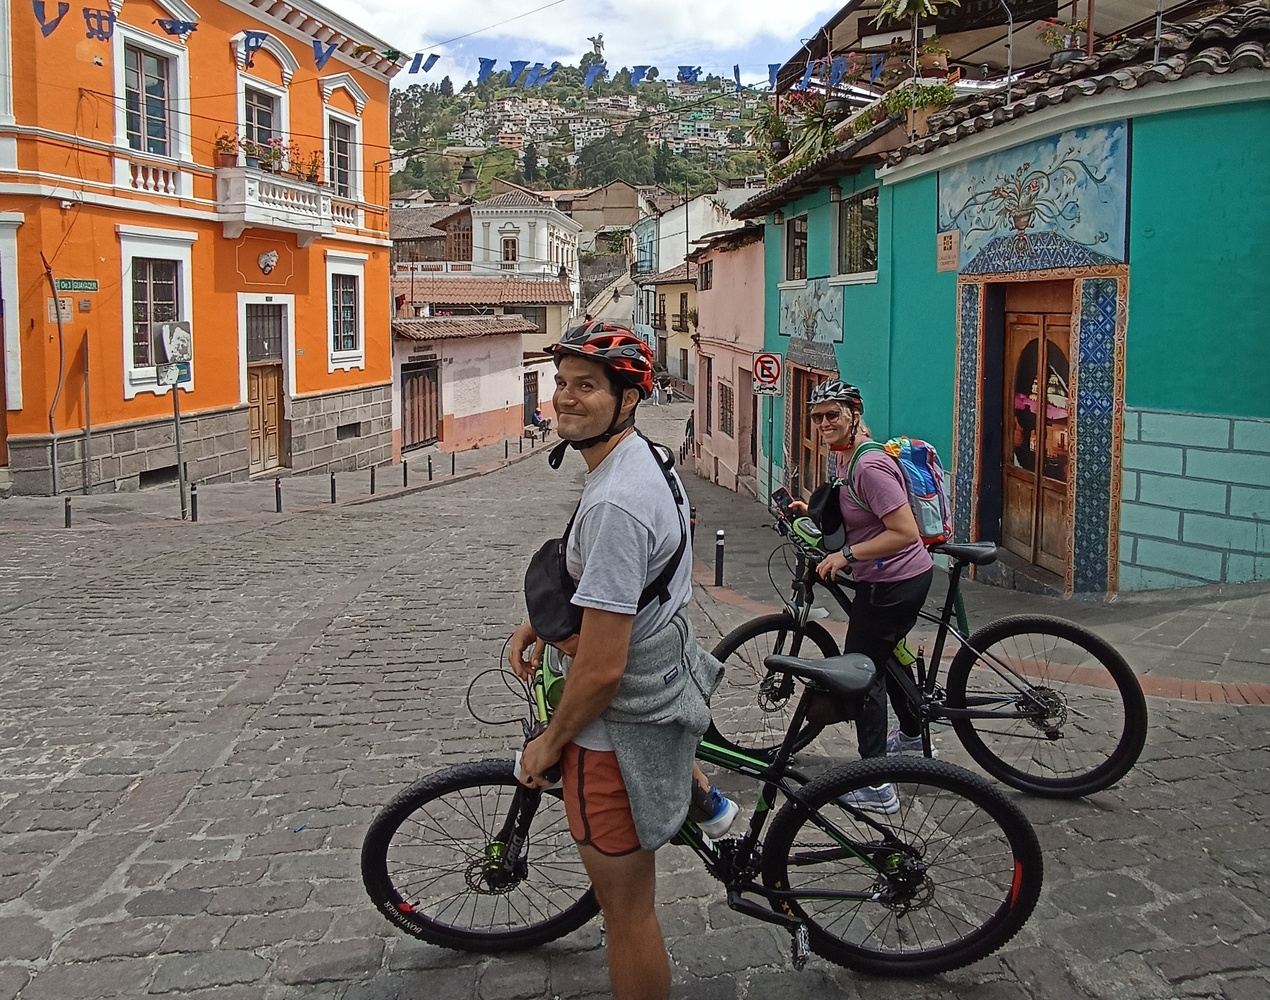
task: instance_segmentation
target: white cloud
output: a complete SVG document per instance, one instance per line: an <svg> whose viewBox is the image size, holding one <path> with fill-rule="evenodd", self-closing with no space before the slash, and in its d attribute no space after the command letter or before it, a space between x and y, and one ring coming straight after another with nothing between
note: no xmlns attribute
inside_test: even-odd
<svg viewBox="0 0 1270 1000"><path fill-rule="evenodd" d="M499 66L505 69L505 56L512 47L521 59L576 62L590 47L587 38L603 31L606 61L613 68L643 63L659 65L665 79L681 61L723 73L738 60L747 76L755 76L767 62L784 62L800 44L800 32L814 28L841 6L841 0L789 0L783 3L758 0L569 0L440 48L437 44L527 12L549 0L485 0L479 5L440 0L414 5L397 0L325 0L326 6L404 51L437 50L444 58L427 76L439 78L443 69L458 80L474 75L478 55L501 55ZM760 49L759 59L743 57Z"/></svg>

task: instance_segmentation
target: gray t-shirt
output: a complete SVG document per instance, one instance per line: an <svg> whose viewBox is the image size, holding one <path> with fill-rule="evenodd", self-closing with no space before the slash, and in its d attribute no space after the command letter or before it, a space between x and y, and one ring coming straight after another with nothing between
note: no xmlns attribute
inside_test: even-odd
<svg viewBox="0 0 1270 1000"><path fill-rule="evenodd" d="M688 524L691 508L682 483L674 472L683 499L678 510L668 484L646 441L633 433L618 444L597 468L588 473L566 552L566 567L576 583L574 605L635 616L631 639L635 643L667 625L676 612L691 599L692 547L687 543L669 586L670 600L654 601L637 611L641 593L668 565ZM577 745L596 750L613 749L602 720L597 718L574 738Z"/></svg>

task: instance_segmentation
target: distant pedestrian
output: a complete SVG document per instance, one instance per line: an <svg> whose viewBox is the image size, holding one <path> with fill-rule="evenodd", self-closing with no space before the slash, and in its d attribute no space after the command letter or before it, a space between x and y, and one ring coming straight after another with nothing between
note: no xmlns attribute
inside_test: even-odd
<svg viewBox="0 0 1270 1000"><path fill-rule="evenodd" d="M652 394L652 404L655 406L661 406L661 389L660 384L654 383Z"/></svg>
<svg viewBox="0 0 1270 1000"><path fill-rule="evenodd" d="M668 382L666 385L666 402L668 406L673 403L674 392L672 384Z"/></svg>

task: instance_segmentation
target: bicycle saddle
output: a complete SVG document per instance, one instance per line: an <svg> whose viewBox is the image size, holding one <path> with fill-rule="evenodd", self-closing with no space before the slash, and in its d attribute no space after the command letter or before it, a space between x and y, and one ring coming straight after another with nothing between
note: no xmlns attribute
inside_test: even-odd
<svg viewBox="0 0 1270 1000"><path fill-rule="evenodd" d="M876 669L871 659L863 654L853 653L822 659L808 659L783 655L772 655L765 658L764 663L768 669L790 674L822 685L833 692L852 697L860 696L868 689L876 673Z"/></svg>
<svg viewBox="0 0 1270 1000"><path fill-rule="evenodd" d="M979 565L989 565L997 560L997 546L990 542L974 542L972 543L943 543L931 546L930 552L944 554L958 561Z"/></svg>

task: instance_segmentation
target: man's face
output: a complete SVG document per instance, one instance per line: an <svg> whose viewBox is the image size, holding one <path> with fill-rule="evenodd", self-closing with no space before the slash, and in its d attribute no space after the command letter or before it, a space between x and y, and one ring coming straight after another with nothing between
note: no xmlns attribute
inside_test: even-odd
<svg viewBox="0 0 1270 1000"><path fill-rule="evenodd" d="M616 387L610 382L606 368L598 362L573 355L566 355L561 361L556 373L553 399L559 436L567 440L579 441L605 433L613 421L616 402Z"/></svg>

